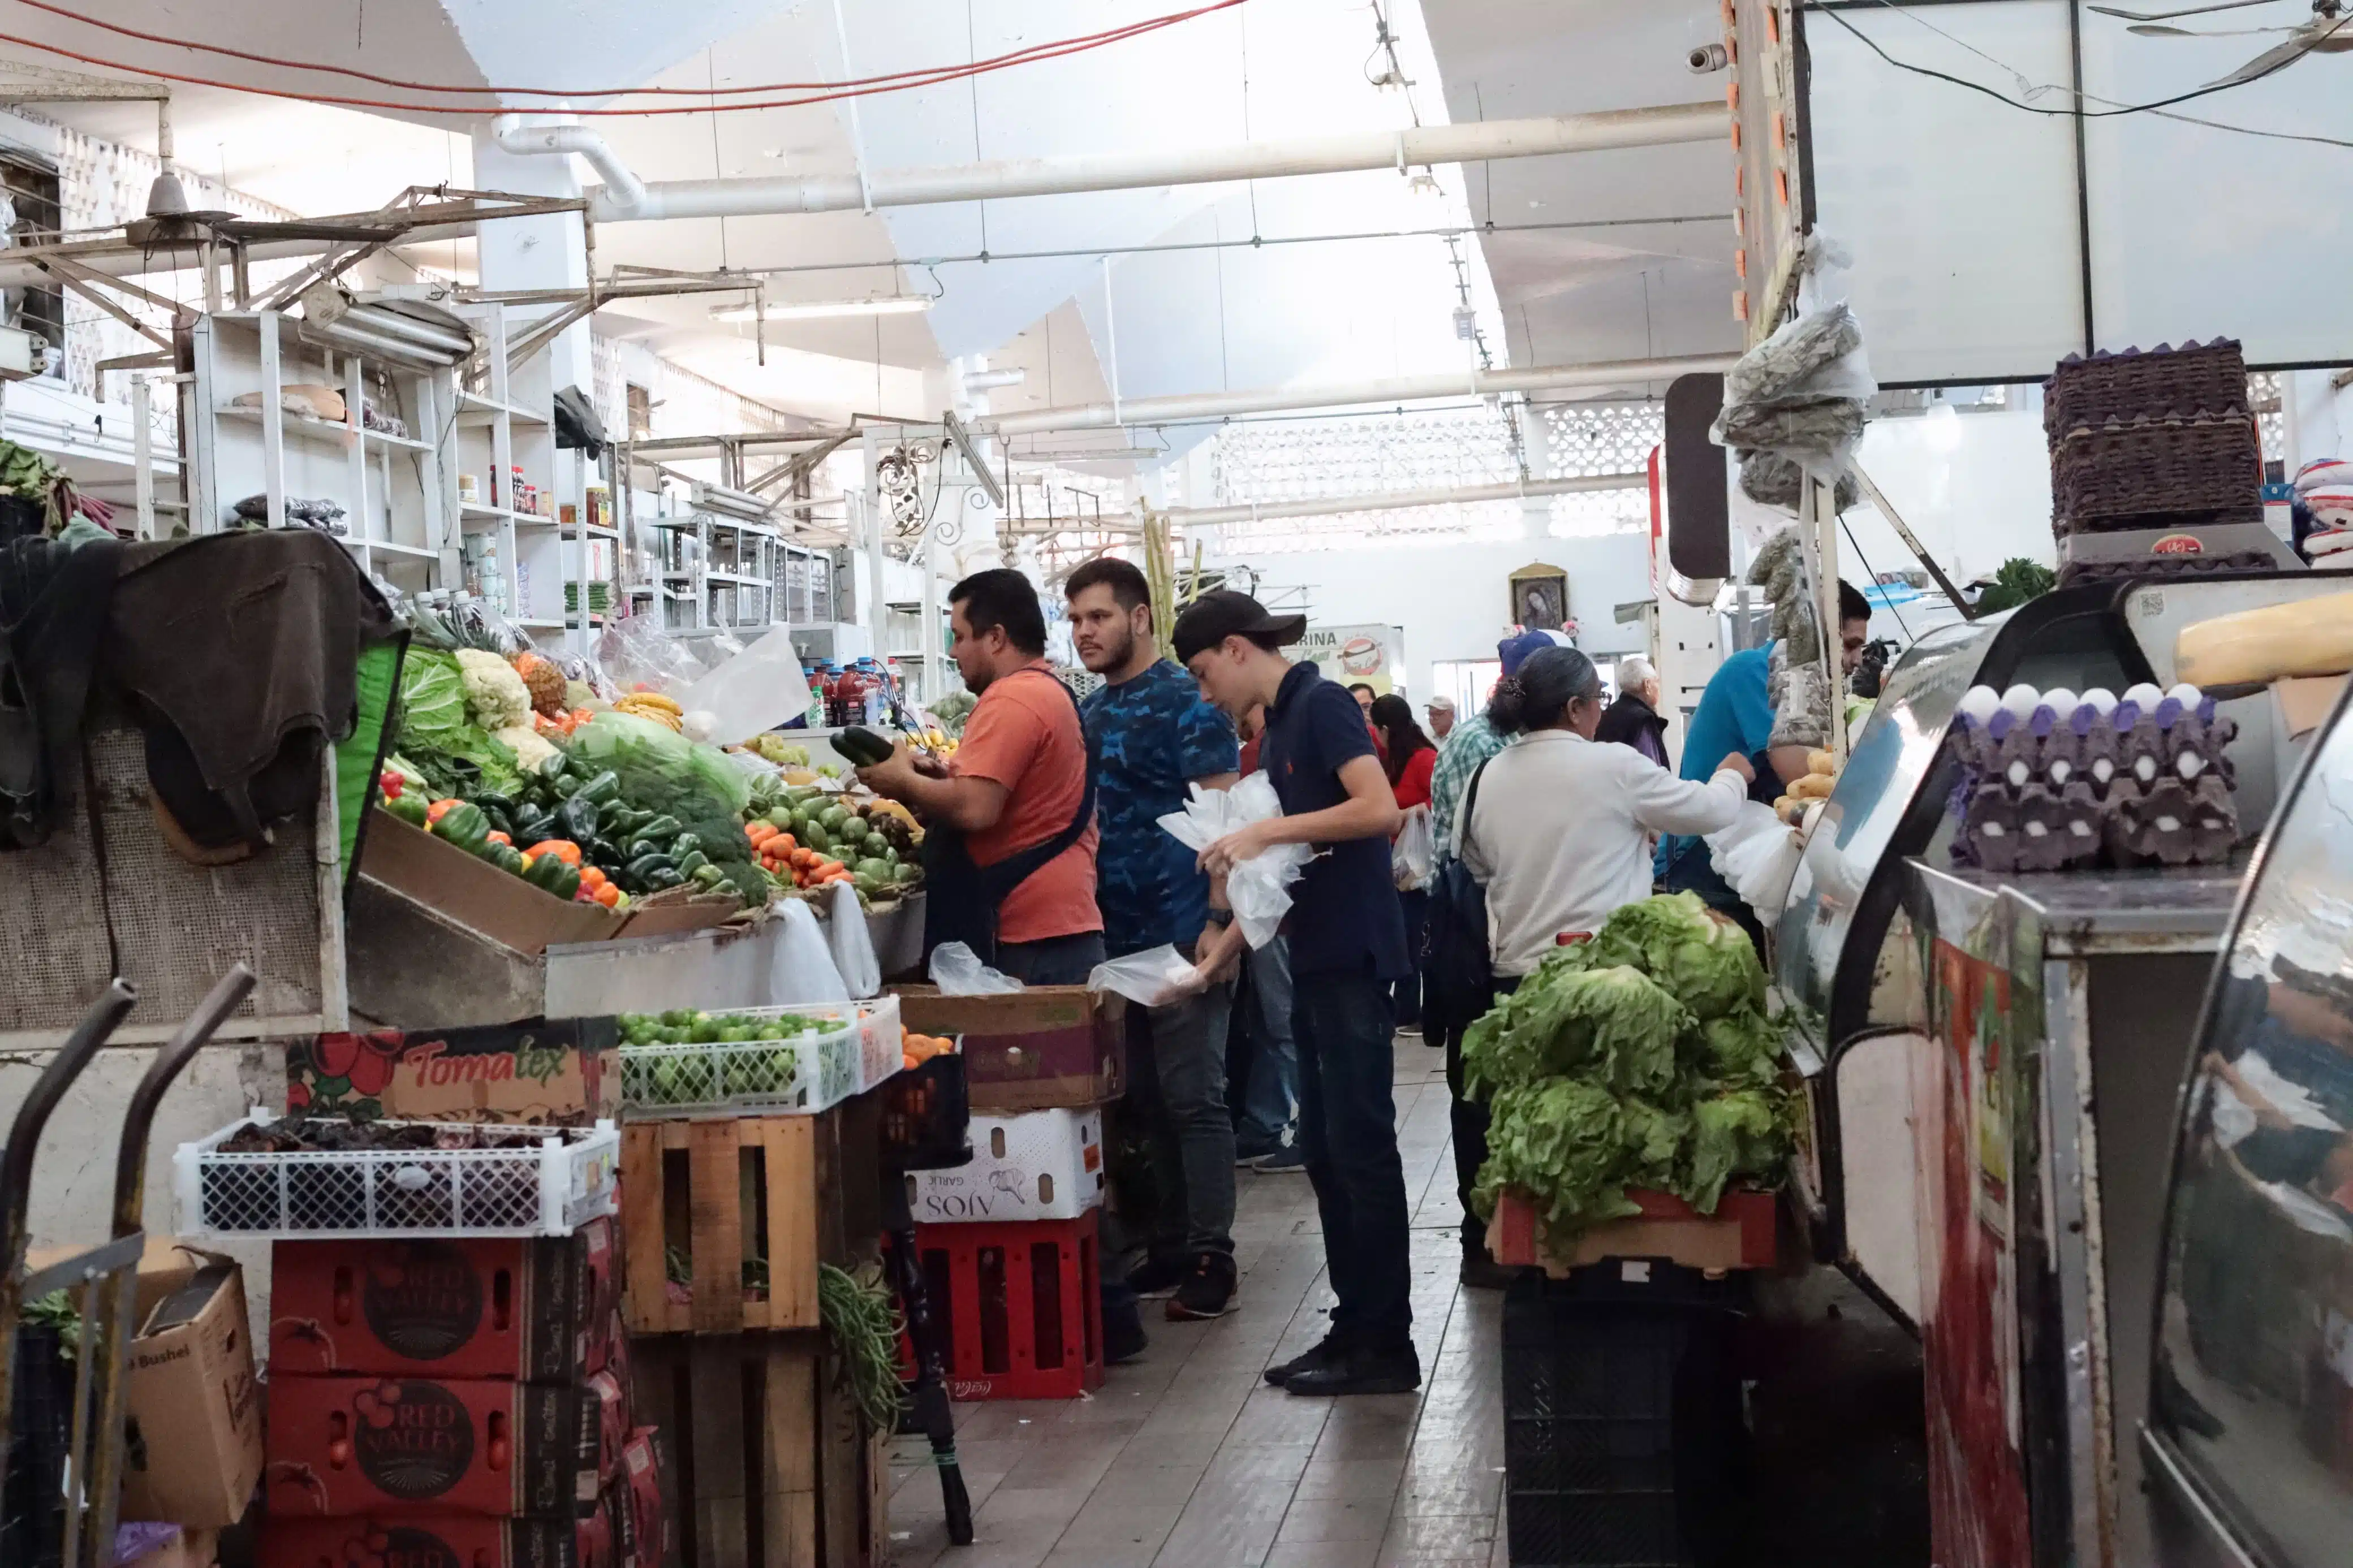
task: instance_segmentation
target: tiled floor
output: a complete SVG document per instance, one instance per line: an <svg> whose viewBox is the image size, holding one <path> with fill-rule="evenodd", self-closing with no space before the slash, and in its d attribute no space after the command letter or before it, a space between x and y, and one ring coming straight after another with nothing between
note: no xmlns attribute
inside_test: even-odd
<svg viewBox="0 0 2353 1568"><path fill-rule="evenodd" d="M893 1452L892 1568L1504 1568L1499 1294L1461 1290L1447 1092L1439 1055L1407 1035L1397 1043L1397 1103L1414 1223L1415 1331L1425 1383L1412 1396L1307 1401L1264 1385L1261 1369L1319 1339L1330 1301L1314 1202L1304 1176L1242 1174L1236 1238L1243 1282L1239 1310L1212 1324L1166 1324L1145 1303L1152 1348L1090 1400L958 1405L961 1460L976 1511L976 1542L966 1549L947 1546L938 1488L923 1439L901 1439ZM1757 1568L1924 1568L1929 1561L1917 1345L1834 1271L1814 1270L1760 1282L1746 1360L1757 1458L1747 1497L1724 1502L1742 1511L1744 1554Z"/></svg>
<svg viewBox="0 0 2353 1568"><path fill-rule="evenodd" d="M976 1508L976 1542L966 1549L947 1546L937 1485L921 1438L898 1443L892 1513L895 1568L1395 1568L1504 1563L1499 1531L1504 1479L1497 1342L1501 1297L1457 1288L1459 1212L1448 1138L1448 1098L1440 1055L1408 1035L1398 1043L1397 1100L1409 1197L1414 1201L1415 1334L1426 1377L1418 1395L1334 1400L1299 1399L1262 1383L1261 1369L1320 1339L1331 1297L1323 1278L1323 1245L1306 1178L1242 1172L1236 1243L1242 1280L1239 1310L1213 1324L1168 1324L1145 1302L1152 1347L1139 1362L1110 1370L1104 1388L1092 1400L959 1405L960 1458Z"/></svg>

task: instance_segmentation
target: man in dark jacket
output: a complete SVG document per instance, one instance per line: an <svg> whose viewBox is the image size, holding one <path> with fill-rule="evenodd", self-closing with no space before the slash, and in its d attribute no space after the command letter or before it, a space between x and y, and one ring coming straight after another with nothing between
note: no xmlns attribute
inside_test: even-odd
<svg viewBox="0 0 2353 1568"><path fill-rule="evenodd" d="M1595 735L1596 742L1624 744L1637 750L1662 768L1672 771L1664 741L1668 721L1656 711L1661 696L1661 679L1648 659L1636 656L1620 661L1616 668L1620 695L1603 714Z"/></svg>

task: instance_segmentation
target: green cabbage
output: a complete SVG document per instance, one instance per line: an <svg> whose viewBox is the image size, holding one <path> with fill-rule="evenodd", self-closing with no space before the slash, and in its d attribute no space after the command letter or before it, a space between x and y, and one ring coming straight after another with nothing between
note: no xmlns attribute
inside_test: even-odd
<svg viewBox="0 0 2353 1568"><path fill-rule="evenodd" d="M405 744L414 736L417 746L431 747L440 739L466 727L469 723L461 673L454 658L445 652L411 646L403 662L400 685L401 734Z"/></svg>
<svg viewBox="0 0 2353 1568"><path fill-rule="evenodd" d="M511 794L522 784L514 752L472 722L469 717L463 677L458 661L449 654L412 644L402 662L397 749L418 769L436 795L470 797L482 793Z"/></svg>
<svg viewBox="0 0 2353 1568"><path fill-rule="evenodd" d="M1490 1152L1474 1191L1474 1207L1488 1215L1505 1186L1527 1192L1556 1238L1639 1211L1626 1193L1636 1186L1675 1194L1704 1213L1714 1213L1726 1185L1737 1176L1776 1181L1790 1150L1791 1100L1780 1087L1783 1028L1767 1014L1765 978L1747 937L1687 893L1646 900L1616 911L1592 941L1555 952L1466 1032L1462 1055L1466 1090L1491 1098Z"/></svg>

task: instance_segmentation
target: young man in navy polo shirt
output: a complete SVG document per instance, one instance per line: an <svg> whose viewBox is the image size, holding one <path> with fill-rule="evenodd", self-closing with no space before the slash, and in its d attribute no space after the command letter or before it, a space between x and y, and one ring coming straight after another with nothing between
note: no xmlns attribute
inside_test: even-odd
<svg viewBox="0 0 2353 1568"><path fill-rule="evenodd" d="M1250 595L1220 591L1201 595L1176 623L1175 651L1210 701L1232 716L1263 703L1266 724L1259 755L1285 815L1245 827L1204 850L1200 862L1217 878L1273 846L1298 842L1320 850L1292 890L1293 907L1285 923L1293 984L1293 1023L1298 1047L1302 1147L1320 1209L1329 1276L1337 1300L1326 1338L1301 1358L1267 1369L1267 1379L1300 1394L1398 1393L1417 1388L1421 1376L1410 1331L1408 1203L1395 1128L1390 984L1410 973L1401 909L1391 877L1389 840L1402 819L1357 703L1346 689L1279 651L1303 635L1303 616L1271 616ZM1240 954L1240 928L1229 927L1201 959L1202 979L1219 978Z"/></svg>

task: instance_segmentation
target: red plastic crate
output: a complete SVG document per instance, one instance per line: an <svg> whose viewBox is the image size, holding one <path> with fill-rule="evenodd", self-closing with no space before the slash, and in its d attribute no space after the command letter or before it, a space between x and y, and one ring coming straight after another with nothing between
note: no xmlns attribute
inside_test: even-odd
<svg viewBox="0 0 2353 1568"><path fill-rule="evenodd" d="M914 1234L934 1316L945 1322L950 1344L948 1388L955 1401L1074 1398L1101 1387L1103 1378L1097 1211L1090 1209L1073 1220L918 1226ZM913 1353L902 1335L902 1363L912 1377Z"/></svg>

